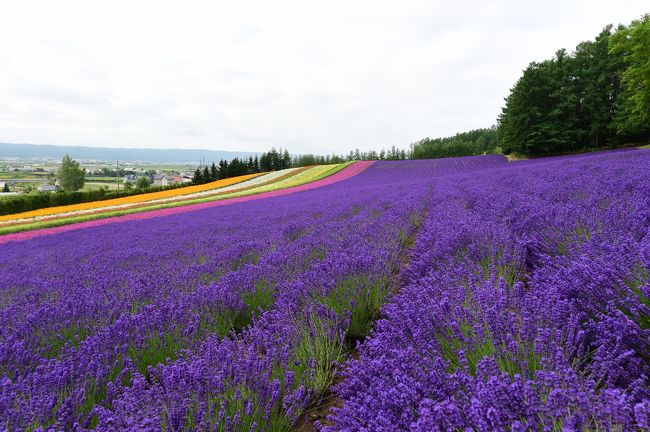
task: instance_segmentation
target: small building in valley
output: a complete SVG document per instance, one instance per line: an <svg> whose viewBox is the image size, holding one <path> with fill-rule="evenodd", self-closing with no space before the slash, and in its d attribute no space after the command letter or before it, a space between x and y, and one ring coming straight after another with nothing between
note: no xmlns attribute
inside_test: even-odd
<svg viewBox="0 0 650 432"><path fill-rule="evenodd" d="M56 192L61 190L60 186L56 185L44 184L40 186L36 189L40 192Z"/></svg>

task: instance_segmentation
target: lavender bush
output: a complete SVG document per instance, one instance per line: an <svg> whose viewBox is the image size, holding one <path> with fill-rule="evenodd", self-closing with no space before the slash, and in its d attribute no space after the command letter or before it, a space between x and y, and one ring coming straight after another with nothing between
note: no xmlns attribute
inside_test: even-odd
<svg viewBox="0 0 650 432"><path fill-rule="evenodd" d="M648 283L650 232L650 152L625 152L534 161L468 175L449 176L437 182L433 200L407 269L402 273L402 290L385 308L386 318L377 323L376 329L363 345L359 359L348 362L338 392L344 401L343 409L335 409L325 430L560 430L636 430L650 427L648 374L650 354L650 289Z"/></svg>

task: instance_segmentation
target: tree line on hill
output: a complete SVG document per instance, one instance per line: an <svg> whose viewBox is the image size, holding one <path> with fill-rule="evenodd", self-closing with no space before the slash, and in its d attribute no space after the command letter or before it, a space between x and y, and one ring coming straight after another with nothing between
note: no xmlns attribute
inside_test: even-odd
<svg viewBox="0 0 650 432"><path fill-rule="evenodd" d="M499 141L504 151L535 155L557 154L616 147L629 143L646 142L650 131L650 15L645 15L642 19L633 21L629 26L620 26L614 30L612 26L608 26L592 41L581 42L570 55L565 49L558 50L553 59L530 63L510 92L498 121Z"/></svg>
<svg viewBox="0 0 650 432"><path fill-rule="evenodd" d="M409 149L399 149L392 145L388 150L383 149L378 152L374 150L364 152L357 149L351 151L346 155L325 155L305 154L294 156L290 165L295 167L322 164L341 163L350 161L369 160L395 160L422 159L467 156L500 152L497 140L497 126L483 129L478 129L467 132L459 133L452 137L430 139L428 137L411 144Z"/></svg>
<svg viewBox="0 0 650 432"><path fill-rule="evenodd" d="M238 176L257 173L281 170L292 167L292 159L287 149L279 150L272 148L270 151L263 153L259 156L250 156L248 160L244 159L234 158L229 161L221 159L217 165L213 162L210 166L206 166L195 170L192 180L193 184L201 184L222 179Z"/></svg>
<svg viewBox="0 0 650 432"><path fill-rule="evenodd" d="M411 159L418 159L439 158L468 156L499 152L496 125L490 128L480 129L459 133L452 137L438 138L433 139L425 138L412 144L409 155Z"/></svg>
<svg viewBox="0 0 650 432"><path fill-rule="evenodd" d="M615 28L610 24L593 40L582 42L570 54L564 49L559 50L552 59L530 63L509 93L495 127L470 131L448 138L424 139L411 144L409 157L414 159L463 156L493 153L516 153L533 156L543 156L620 147L633 143L650 142L650 13L628 25Z"/></svg>
<svg viewBox="0 0 650 432"><path fill-rule="evenodd" d="M368 152L352 151L345 156L302 155L294 157L293 165L298 166L359 160L378 160L422 159L466 156L499 153L516 153L533 156L544 156L615 148L637 143L650 142L650 13L626 26L620 25L616 29L610 24L593 40L582 42L570 54L564 49L559 50L552 59L530 63L505 99L505 104L495 126L470 131L443 138L425 138L411 144L408 150L392 148L387 152Z"/></svg>
<svg viewBox="0 0 650 432"><path fill-rule="evenodd" d="M393 146L387 150L383 149L378 152L374 150L363 152L358 149L352 150L346 155L336 155L338 154L327 155L303 154L294 156L292 160L292 165L297 167L324 164L334 164L352 161L369 160L404 160L409 158L409 152L403 149L399 149Z"/></svg>
<svg viewBox="0 0 650 432"><path fill-rule="evenodd" d="M210 166L206 165L202 168L196 168L192 180L193 184L201 184L222 179L249 174L274 171L285 169L325 164L335 164L349 161L370 160L404 160L409 158L410 153L405 150L400 150L394 146L387 150L362 152L358 149L351 151L346 155L339 155L335 154L329 155L303 154L291 156L287 149L276 150L275 147L259 156L251 156L248 160L235 158L230 161L222 160L218 164L213 162Z"/></svg>

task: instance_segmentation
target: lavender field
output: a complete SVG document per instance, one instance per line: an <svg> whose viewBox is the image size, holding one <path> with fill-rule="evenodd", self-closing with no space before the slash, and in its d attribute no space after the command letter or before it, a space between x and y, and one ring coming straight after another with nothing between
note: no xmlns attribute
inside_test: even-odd
<svg viewBox="0 0 650 432"><path fill-rule="evenodd" d="M376 162L352 178L311 190L143 220L132 220L0 244L0 429L10 430L323 431L548 430L638 430L650 428L650 150L632 150L508 163L501 155L432 160ZM327 411L316 419L311 413Z"/></svg>

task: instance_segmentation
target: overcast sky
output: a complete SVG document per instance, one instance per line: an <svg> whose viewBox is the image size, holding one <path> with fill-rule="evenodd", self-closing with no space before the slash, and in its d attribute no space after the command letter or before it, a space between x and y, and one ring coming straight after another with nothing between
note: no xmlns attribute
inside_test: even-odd
<svg viewBox="0 0 650 432"><path fill-rule="evenodd" d="M123 147L184 148L263 151L275 145L297 153L379 149L393 145L404 148L419 138L444 136L493 124L510 89L529 62L549 58L561 47L572 50L578 42L595 37L606 24L628 23L650 10L648 0L586 1L557 0L451 1L268 1L54 1L0 0L0 142Z"/></svg>

